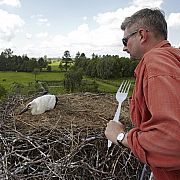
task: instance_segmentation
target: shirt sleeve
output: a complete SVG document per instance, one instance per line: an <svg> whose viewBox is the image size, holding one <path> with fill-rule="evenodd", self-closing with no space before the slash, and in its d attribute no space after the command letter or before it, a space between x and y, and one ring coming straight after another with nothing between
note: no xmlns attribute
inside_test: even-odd
<svg viewBox="0 0 180 180"><path fill-rule="evenodd" d="M180 94L179 96L180 88L180 77L176 77L169 75L158 75L160 76L155 76L148 79L144 88L144 95L147 107L151 115L148 121L141 123L140 127L134 128L129 131L128 136L128 143L131 149L136 156L143 162L149 164L153 167L163 167L169 169L180 169Z"/></svg>

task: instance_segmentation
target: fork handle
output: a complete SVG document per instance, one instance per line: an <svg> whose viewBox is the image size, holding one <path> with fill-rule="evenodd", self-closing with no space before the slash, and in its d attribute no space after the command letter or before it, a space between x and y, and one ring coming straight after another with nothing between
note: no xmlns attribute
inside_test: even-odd
<svg viewBox="0 0 180 180"><path fill-rule="evenodd" d="M117 109L114 117L113 120L114 121L118 122L119 120L121 109L121 102L120 104L119 102L118 107Z"/></svg>
<svg viewBox="0 0 180 180"><path fill-rule="evenodd" d="M113 120L114 121L118 122L119 120L121 108L121 102L120 104L119 102L118 107L117 109L114 117ZM108 142L108 148L111 147L112 143L109 139Z"/></svg>
<svg viewBox="0 0 180 180"><path fill-rule="evenodd" d="M112 143L109 139L108 142L108 148L111 147Z"/></svg>

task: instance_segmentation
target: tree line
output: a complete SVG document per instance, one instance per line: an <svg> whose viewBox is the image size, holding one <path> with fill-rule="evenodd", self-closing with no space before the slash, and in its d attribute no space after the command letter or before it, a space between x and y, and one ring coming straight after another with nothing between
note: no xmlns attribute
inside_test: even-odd
<svg viewBox="0 0 180 180"><path fill-rule="evenodd" d="M64 84L66 89L72 92L76 89L95 92L98 90L98 86L96 82L94 80L94 82L90 84L86 82L83 83L83 75L95 78L105 79L109 79L127 77L131 77L134 75L134 71L138 63L138 61L133 61L128 58L122 57L120 57L116 55L110 56L112 55L106 55L100 56L93 54L91 60L90 58L86 58L85 54L83 53L78 52L74 60L74 63L65 74ZM68 67L68 63L71 63L70 52L66 52L66 55L63 60L64 61L66 62L66 67Z"/></svg>
<svg viewBox="0 0 180 180"><path fill-rule="evenodd" d="M117 56L119 55L107 55L99 56L94 54L93 52L92 57L93 58L87 58L85 54L83 53L78 52L75 57L75 58L72 59L68 50L66 50L59 64L59 69L63 71L67 72L71 69L71 74L74 68L76 72L79 68L83 73L83 75L104 79L118 78L123 77L132 77L134 74L134 70L138 63L138 61L133 61L128 58L122 57ZM5 49L0 55L0 71L7 71L30 72L34 72L38 68L41 72L46 67L47 71L51 71L51 70L48 65L49 61L45 58L42 58L42 57L38 59L34 58L29 58L25 55L21 56L13 55L13 51L10 49Z"/></svg>
<svg viewBox="0 0 180 180"><path fill-rule="evenodd" d="M37 68L41 71L42 69L47 67L48 63L48 61L43 58L42 57L37 60L36 58L28 58L27 55L20 56L14 55L13 56L13 51L10 49L5 49L0 55L0 71L10 71L27 72L32 72Z"/></svg>
<svg viewBox="0 0 180 180"><path fill-rule="evenodd" d="M78 53L75 58L74 69L80 69L80 67L83 71L84 75L92 77L94 77L102 79L108 79L124 77L130 77L134 76L134 71L138 63L138 61L130 60L129 58L121 57L117 56L119 55L108 55L98 56L94 54L92 55L92 59L86 58L85 54L83 52L82 54Z"/></svg>

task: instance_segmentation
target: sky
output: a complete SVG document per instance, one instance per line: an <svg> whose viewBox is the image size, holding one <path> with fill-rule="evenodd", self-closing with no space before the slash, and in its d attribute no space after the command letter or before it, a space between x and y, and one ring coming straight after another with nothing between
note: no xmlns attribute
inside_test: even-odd
<svg viewBox="0 0 180 180"><path fill-rule="evenodd" d="M180 0L0 0L0 52L7 48L11 48L14 55L19 55L21 56L26 54L29 58L33 57L37 58L46 56L49 58L61 58L67 49L70 53L71 57L74 58L77 52L85 53L86 57L91 57L93 53L97 55L117 55L125 57L130 56L122 51L123 47L122 43L123 31L119 28L124 18L131 15L142 8L148 7L151 8L159 8L163 10L168 24L168 40L171 42L172 46L180 47Z"/></svg>

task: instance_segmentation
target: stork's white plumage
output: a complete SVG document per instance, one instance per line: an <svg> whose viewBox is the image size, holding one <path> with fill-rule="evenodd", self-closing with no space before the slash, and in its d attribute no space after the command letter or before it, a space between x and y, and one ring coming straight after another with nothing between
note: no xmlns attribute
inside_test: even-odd
<svg viewBox="0 0 180 180"><path fill-rule="evenodd" d="M44 95L39 97L35 99L29 103L27 105L19 114L21 114L25 112L29 109L31 110L31 114L34 115L36 115L44 113L44 112L55 108L57 101L57 97L55 95L51 95L47 94L48 95Z"/></svg>

